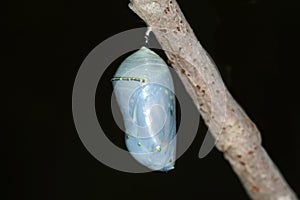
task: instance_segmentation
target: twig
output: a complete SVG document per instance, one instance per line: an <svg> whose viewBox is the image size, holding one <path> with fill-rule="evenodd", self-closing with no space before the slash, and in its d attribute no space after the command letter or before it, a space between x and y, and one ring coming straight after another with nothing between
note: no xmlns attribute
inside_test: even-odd
<svg viewBox="0 0 300 200"><path fill-rule="evenodd" d="M165 51L172 66L176 71L193 100L210 131L216 140L216 147L223 152L225 157L229 162L241 181L250 197L257 200L296 200L297 198L295 194L288 185L264 149L261 145L261 140L259 131L240 106L236 102L225 87L221 78L215 65L201 45L198 41L175 0L131 0L129 7L151 27L162 47Z"/></svg>

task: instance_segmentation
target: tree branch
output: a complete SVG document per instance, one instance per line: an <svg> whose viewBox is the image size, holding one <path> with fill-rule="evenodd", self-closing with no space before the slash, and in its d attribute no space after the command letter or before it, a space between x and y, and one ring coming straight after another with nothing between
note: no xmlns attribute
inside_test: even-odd
<svg viewBox="0 0 300 200"><path fill-rule="evenodd" d="M129 7L151 27L162 47L165 51L173 67L177 73L194 102L210 131L216 140L216 147L223 152L225 157L230 163L233 169L240 179L251 199L262 200L296 200L297 198L284 179L264 149L261 145L261 140L259 131L240 106L236 102L225 87L221 78L215 65L197 39L175 0L131 0Z"/></svg>

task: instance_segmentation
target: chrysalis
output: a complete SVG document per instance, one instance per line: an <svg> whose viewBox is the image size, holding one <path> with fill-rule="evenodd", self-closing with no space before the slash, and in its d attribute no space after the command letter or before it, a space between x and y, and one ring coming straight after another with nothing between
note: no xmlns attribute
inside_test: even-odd
<svg viewBox="0 0 300 200"><path fill-rule="evenodd" d="M125 143L131 155L141 164L153 170L168 171L174 168L176 156L176 120L175 99L173 81L167 65L158 55L146 47L142 48L124 60L118 69L112 80L114 87L114 91L124 122L126 135L125 136Z"/></svg>

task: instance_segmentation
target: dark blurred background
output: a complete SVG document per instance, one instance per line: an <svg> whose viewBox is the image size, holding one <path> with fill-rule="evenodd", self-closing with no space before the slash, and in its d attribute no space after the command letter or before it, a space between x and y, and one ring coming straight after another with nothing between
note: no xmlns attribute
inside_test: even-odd
<svg viewBox="0 0 300 200"><path fill-rule="evenodd" d="M197 137L187 152L177 161L175 170L165 174L157 172L142 174L129 174L111 169L97 161L85 148L78 137L72 118L72 89L76 74L82 62L91 50L108 37L129 29L145 26L144 22L128 8L128 0L45 1L30 0L26 1L9 1L7 9L7 18L0 19L5 34L3 43L5 50L4 55L5 63L3 79L8 90L4 110L8 108L10 113L3 123L10 128L2 134L9 135L9 142L3 141L4 145L8 180L5 185L5 189L8 199L89 199L93 200L106 198L171 199L182 195L189 199L249 199L238 179L221 153L215 149L203 159L198 159L198 152L206 131L205 127L200 126ZM299 4L290 0L285 1L273 0L212 0L190 1L177 0L182 10L201 43L215 61L227 86L235 98L254 121L262 133L263 145L293 189L300 195L299 157L300 111L298 94L299 90L299 51L300 39ZM111 89L109 78L105 78L103 84L107 85L107 90L97 90L96 103L100 121L112 125L112 130L117 130L110 118L109 110L101 112L107 105ZM107 136L115 143L120 145L124 139L121 134ZM117 66L116 64L106 72L112 75Z"/></svg>

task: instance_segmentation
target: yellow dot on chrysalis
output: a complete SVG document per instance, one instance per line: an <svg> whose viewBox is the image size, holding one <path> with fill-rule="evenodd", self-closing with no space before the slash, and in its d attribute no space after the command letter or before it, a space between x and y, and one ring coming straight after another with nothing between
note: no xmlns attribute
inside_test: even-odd
<svg viewBox="0 0 300 200"><path fill-rule="evenodd" d="M172 166L171 169L175 169L175 166Z"/></svg>
<svg viewBox="0 0 300 200"><path fill-rule="evenodd" d="M161 151L161 147L159 146L157 146L156 149L159 153Z"/></svg>

